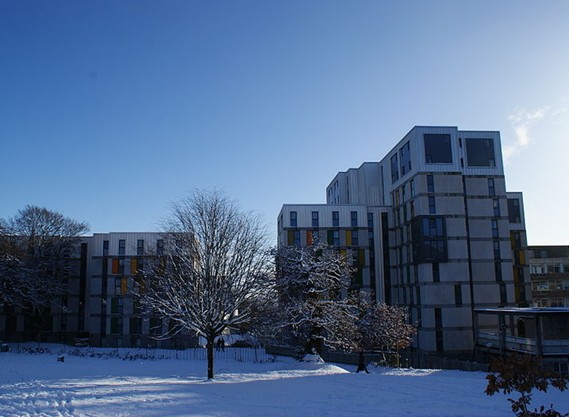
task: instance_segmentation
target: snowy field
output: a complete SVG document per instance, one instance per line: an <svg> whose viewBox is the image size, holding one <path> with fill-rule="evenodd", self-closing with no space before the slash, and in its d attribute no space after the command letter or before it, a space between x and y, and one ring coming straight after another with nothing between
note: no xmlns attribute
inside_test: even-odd
<svg viewBox="0 0 569 417"><path fill-rule="evenodd" d="M206 381L206 362L202 360L124 360L116 358L104 359L65 355L65 362L58 362L55 354L32 355L28 354L0 353L0 416L113 416L154 417L199 416L223 417L238 416L339 416L380 416L391 417L426 416L438 417L447 416L512 417L509 404L503 396L488 397L483 392L486 385L485 374L451 371L371 368L371 374L356 374L354 366L298 362L288 358L277 358L276 362L264 363L240 362L232 360L216 361L217 376L214 381ZM546 394L535 394L535 405L554 403L556 410L569 413L569 394L552 391Z"/></svg>

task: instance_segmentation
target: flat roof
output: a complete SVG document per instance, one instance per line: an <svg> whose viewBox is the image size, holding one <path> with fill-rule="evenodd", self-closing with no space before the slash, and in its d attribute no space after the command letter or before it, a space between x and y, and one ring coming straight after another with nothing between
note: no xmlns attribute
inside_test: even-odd
<svg viewBox="0 0 569 417"><path fill-rule="evenodd" d="M554 314L569 314L569 308L565 307L507 307L505 308L480 308L474 309L475 312L480 313L495 313L518 314L531 314L535 315Z"/></svg>

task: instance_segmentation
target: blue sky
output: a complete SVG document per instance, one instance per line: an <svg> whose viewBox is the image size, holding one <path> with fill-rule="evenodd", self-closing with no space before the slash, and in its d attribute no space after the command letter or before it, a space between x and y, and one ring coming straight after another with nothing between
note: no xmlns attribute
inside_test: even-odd
<svg viewBox="0 0 569 417"><path fill-rule="evenodd" d="M10 217L27 204L41 205L90 224L93 232L158 230L158 220L168 213L168 205L195 188L217 187L239 201L243 209L257 211L272 231L276 229L276 217L283 203L325 202L325 187L337 172L382 158L414 125L451 125L464 129L501 131L505 153L507 189L524 193L529 244L569 244L569 224L567 220L569 165L569 1L324 1L310 0L214 1L50 1L0 0L0 217Z"/></svg>

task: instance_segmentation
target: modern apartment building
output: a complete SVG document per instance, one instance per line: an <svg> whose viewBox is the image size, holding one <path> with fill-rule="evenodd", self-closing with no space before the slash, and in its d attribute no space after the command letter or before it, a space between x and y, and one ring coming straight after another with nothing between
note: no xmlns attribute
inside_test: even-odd
<svg viewBox="0 0 569 417"><path fill-rule="evenodd" d="M197 338L190 334L180 335L167 340L157 340L156 336L164 332L166 323L143 312L139 302L133 295L134 287L142 284L142 271L146 261L152 257L160 256L163 249L163 241L159 233L99 233L82 238L75 254L71 256L73 266L68 277L68 290L65 296L53 300L50 313L38 338L43 341L72 343L78 339L95 346L120 347L149 347L153 346L183 348L197 344ZM31 325L28 315L18 310L0 312L0 340L30 340L36 330Z"/></svg>
<svg viewBox="0 0 569 417"><path fill-rule="evenodd" d="M373 292L378 300L408 306L418 330L416 346L423 351L453 353L472 351L474 344L474 308L517 306L527 306L531 291L522 248L527 245L521 193L507 193L502 158L499 131L462 131L455 127L415 127L386 155L378 162L366 162L358 168L338 173L326 189L326 205L284 205L279 216L278 227L279 245L303 245L311 243L310 235L326 236L327 242L352 253L361 272L361 288ZM487 322L478 323L481 329L498 325L492 318L485 318ZM358 238L356 245L353 239L354 231Z"/></svg>

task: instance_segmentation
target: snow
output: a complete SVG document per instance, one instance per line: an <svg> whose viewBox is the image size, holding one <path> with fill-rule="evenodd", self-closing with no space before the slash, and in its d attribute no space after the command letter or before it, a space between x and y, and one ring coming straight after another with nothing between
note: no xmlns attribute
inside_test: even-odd
<svg viewBox="0 0 569 417"><path fill-rule="evenodd" d="M0 353L0 417L118 416L155 417L197 416L220 417L243 416L372 416L377 415L393 417L406 416L440 417L449 416L512 417L510 405L502 394L489 397L484 394L486 383L484 373L453 371L377 368L370 366L371 374L355 373L355 366L313 362L300 362L280 357L274 362L257 363L228 360L216 360L216 377L212 382L206 379L206 362L202 360L128 360L65 355L65 362L57 362L57 353L37 355L9 353ZM554 390L545 394L539 393L534 396L535 405L551 405L563 412L569 411L569 395Z"/></svg>

